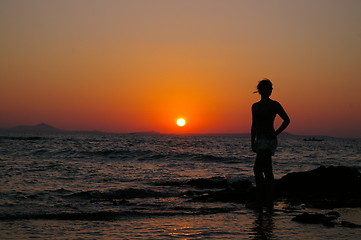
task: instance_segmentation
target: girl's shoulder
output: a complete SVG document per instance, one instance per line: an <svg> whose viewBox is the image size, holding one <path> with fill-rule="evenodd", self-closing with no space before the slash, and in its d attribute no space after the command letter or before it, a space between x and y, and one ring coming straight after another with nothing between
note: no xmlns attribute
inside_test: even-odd
<svg viewBox="0 0 361 240"><path fill-rule="evenodd" d="M277 101L270 99L266 100L265 102L265 100L261 100L257 102L253 103L252 108L253 109L257 108L259 106L263 108L264 107L274 109L278 109L282 108L281 104Z"/></svg>
<svg viewBox="0 0 361 240"><path fill-rule="evenodd" d="M281 106L279 105L281 105L278 101L272 100L271 99L272 104L277 105Z"/></svg>

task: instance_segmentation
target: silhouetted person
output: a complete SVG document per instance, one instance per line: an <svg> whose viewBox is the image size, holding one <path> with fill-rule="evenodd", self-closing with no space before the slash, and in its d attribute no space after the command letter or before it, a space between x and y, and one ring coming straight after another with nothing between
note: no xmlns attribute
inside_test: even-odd
<svg viewBox="0 0 361 240"><path fill-rule="evenodd" d="M257 86L257 91L261 96L261 100L252 105L252 116L251 139L252 150L257 153L257 154L254 166L254 172L256 181L257 197L257 201L248 207L259 208L264 206L273 208L274 174L273 176L272 161L272 157L274 154L277 147L277 136L290 124L290 119L280 103L269 98L273 89L271 80L263 79ZM283 122L277 130L274 129L274 122L276 115L280 116Z"/></svg>

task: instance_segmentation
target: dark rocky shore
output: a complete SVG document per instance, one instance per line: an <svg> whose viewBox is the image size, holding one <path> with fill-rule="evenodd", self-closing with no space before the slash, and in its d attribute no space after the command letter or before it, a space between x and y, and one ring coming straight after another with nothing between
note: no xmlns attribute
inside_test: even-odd
<svg viewBox="0 0 361 240"><path fill-rule="evenodd" d="M290 173L275 181L275 202L284 202L291 206L303 206L308 208L323 209L330 209L327 214L317 213L299 212L292 220L302 223L317 224L321 224L327 227L333 227L337 225L342 227L357 228L361 228L361 225L355 224L347 221L337 222L340 215L337 211L330 211L335 208L361 208L361 174L357 169L343 166L332 166L326 167L322 166L310 171ZM185 192L184 197L190 198L194 201L219 202L233 202L246 204L255 200L255 186L248 180L243 180L234 182L230 182L223 178L210 178L208 179L195 179L185 182L167 182L162 184L167 185L171 185L180 187L185 186L192 186L196 190Z"/></svg>
<svg viewBox="0 0 361 240"><path fill-rule="evenodd" d="M276 181L277 191L277 197L280 199L284 199L290 203L295 204L299 204L303 203L315 208L328 209L350 207L361 207L361 173L356 169L342 166L334 167L320 167L310 171L304 172L290 173Z"/></svg>
<svg viewBox="0 0 361 240"><path fill-rule="evenodd" d="M361 174L357 169L348 167L339 166L335 167L334 166L326 167L322 166L311 171L290 173L284 176L280 179L275 180L276 195L275 197L276 201L283 201L293 205L298 205L305 204L309 207L324 209L328 209L350 207L361 207ZM163 183L164 185L185 186L194 186L197 190L187 192L185 195L192 198L197 201L212 201L231 202L246 203L255 199L255 186L248 180L243 180L235 182L230 182L223 178L212 178L208 179L196 179L185 182L171 182Z"/></svg>

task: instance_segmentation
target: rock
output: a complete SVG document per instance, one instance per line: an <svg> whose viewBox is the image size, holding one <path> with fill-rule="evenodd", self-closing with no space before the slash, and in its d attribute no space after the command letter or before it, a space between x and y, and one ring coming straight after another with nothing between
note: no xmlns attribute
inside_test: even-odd
<svg viewBox="0 0 361 240"><path fill-rule="evenodd" d="M334 218L326 216L325 214L315 213L308 213L306 212L293 218L292 221L301 222L299 223L317 224L324 224L334 220Z"/></svg>
<svg viewBox="0 0 361 240"><path fill-rule="evenodd" d="M310 171L304 172L300 172L290 173L286 175L277 181L277 187L282 191L304 193L332 192L352 192L357 191L359 192L361 188L356 188L357 186L361 187L361 173L356 169L342 166L334 167L333 166L327 167L322 166Z"/></svg>
<svg viewBox="0 0 361 240"><path fill-rule="evenodd" d="M238 180L240 181L236 181L232 183L231 182L231 187L235 189L236 190L244 192L244 191L248 191L254 188L251 182L252 181L246 180Z"/></svg>
<svg viewBox="0 0 361 240"><path fill-rule="evenodd" d="M225 202L231 202L244 203L250 201L250 200L255 198L255 189L251 182L248 180L241 180L231 184L231 185L221 190L204 192L201 192L202 195L194 197L194 200L199 201L214 202L212 201Z"/></svg>
<svg viewBox="0 0 361 240"><path fill-rule="evenodd" d="M275 182L276 189L275 200L283 200L294 205L306 204L306 206L323 209L329 209L347 207L361 207L361 174L358 170L354 168L338 166L339 167L320 167L311 171L290 173ZM201 191L194 191L187 195L197 201L205 201L238 202L245 203L257 200L255 188L249 180L243 180L235 182L229 182L226 178L216 177L205 179L195 179L176 184L172 183L173 186L190 186L203 190Z"/></svg>
<svg viewBox="0 0 361 240"><path fill-rule="evenodd" d="M277 196L281 198L286 198L292 202L301 203L307 203L314 207L318 208L331 209L337 207L361 207L361 174L357 169L353 168L339 166L337 167L324 167L322 166L311 171L303 172L290 173L276 181Z"/></svg>
<svg viewBox="0 0 361 240"><path fill-rule="evenodd" d="M336 225L336 223L332 221L328 221L330 222L325 222L324 221L323 226L328 227L335 227Z"/></svg>
<svg viewBox="0 0 361 240"><path fill-rule="evenodd" d="M195 187L201 189L225 188L231 186L231 184L227 179L220 177L213 177L211 178L204 178L192 179L188 181L168 181L160 183L157 183L157 185L164 186L177 186L175 187L190 186Z"/></svg>
<svg viewBox="0 0 361 240"><path fill-rule="evenodd" d="M346 221L342 221L341 224L341 226L351 228L361 228L361 225Z"/></svg>
<svg viewBox="0 0 361 240"><path fill-rule="evenodd" d="M353 228L361 228L361 224L357 224L347 221L343 221L339 224L338 224L334 221L339 218L340 214L335 211L333 211L325 214L315 213L308 213L306 212L293 218L292 221L294 221L307 224L322 224L327 227L334 227L337 225L344 227Z"/></svg>
<svg viewBox="0 0 361 240"><path fill-rule="evenodd" d="M339 218L341 215L339 212L335 211L332 211L325 214L328 218L329 217L335 219Z"/></svg>
<svg viewBox="0 0 361 240"><path fill-rule="evenodd" d="M222 178L213 178L207 179L202 178L198 179L192 179L185 183L185 185L188 185L193 186L199 188L224 188L230 185L230 184L226 179Z"/></svg>

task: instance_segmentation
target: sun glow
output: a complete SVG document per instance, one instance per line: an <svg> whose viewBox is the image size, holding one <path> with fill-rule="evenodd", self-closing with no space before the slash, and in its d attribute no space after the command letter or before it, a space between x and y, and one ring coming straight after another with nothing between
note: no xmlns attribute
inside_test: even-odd
<svg viewBox="0 0 361 240"><path fill-rule="evenodd" d="M185 126L186 122L185 119L181 118L179 118L179 120L178 118L176 122L179 127L181 127Z"/></svg>

